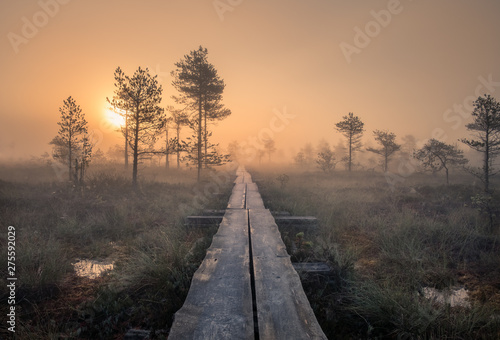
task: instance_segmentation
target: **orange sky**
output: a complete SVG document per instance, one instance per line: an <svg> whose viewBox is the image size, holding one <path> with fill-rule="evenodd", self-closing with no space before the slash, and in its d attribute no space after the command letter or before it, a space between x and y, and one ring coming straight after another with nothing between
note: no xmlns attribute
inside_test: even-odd
<svg viewBox="0 0 500 340"><path fill-rule="evenodd" d="M17 159L50 151L48 143L57 133L58 109L70 94L86 113L90 128L101 132L102 140L97 147L105 151L112 145L122 142L120 136L109 129L105 118L106 96L113 96L113 72L118 65L130 74L140 65L159 74L164 90L163 105L172 105L171 71L183 55L201 45L209 49L209 61L213 63L226 83L225 104L234 113L214 129L215 140L225 146L232 140L245 141L272 131L278 148L286 155L291 155L307 142L317 143L321 138L335 144L341 136L332 127L351 110L366 123L365 143L372 143L371 132L376 129L389 129L401 137L410 133L423 140L442 129L445 141L452 143L466 134L459 105L474 97L482 76L488 84L478 89L480 93L488 92L500 100L500 2L491 0L461 1L400 0L371 1L283 0L150 0L145 1L117 0L18 0L0 2L0 28L3 37L0 41L0 159ZM282 130L271 127L276 110L284 112L293 116ZM346 47L357 52L346 56Z"/></svg>

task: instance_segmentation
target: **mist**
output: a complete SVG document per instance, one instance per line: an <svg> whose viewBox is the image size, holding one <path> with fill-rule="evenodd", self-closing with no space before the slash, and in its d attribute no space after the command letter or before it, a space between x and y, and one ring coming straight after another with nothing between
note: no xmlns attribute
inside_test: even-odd
<svg viewBox="0 0 500 340"><path fill-rule="evenodd" d="M499 209L500 121L500 1L407 0L341 1L262 0L122 1L17 0L0 2L0 118L0 218L6 227L0 235L2 253L0 273L9 282L0 289L1 311L7 318L0 329L0 338L168 338L176 317L183 314L195 334L212 334L218 326L227 337L226 316L252 339L276 330L292 330L289 317L269 318L278 325L266 325L271 308L282 317L281 305L292 306L290 315L309 315L301 327L323 338L493 338L500 333ZM206 316L207 333L198 330L200 314ZM209 287L212 291L192 294L192 287ZM177 335L187 330L180 321Z"/></svg>

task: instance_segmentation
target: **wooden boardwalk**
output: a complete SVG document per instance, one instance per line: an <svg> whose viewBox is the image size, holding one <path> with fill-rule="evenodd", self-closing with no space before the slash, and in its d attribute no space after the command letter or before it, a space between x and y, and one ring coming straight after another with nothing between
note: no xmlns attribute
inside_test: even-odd
<svg viewBox="0 0 500 340"><path fill-rule="evenodd" d="M292 265L271 212L265 208L256 184L252 182L251 175L242 168L239 168L232 193L223 219L204 260L194 275L188 295L182 308L177 313L168 339L287 339L327 339L317 321L303 290L299 277Z"/></svg>

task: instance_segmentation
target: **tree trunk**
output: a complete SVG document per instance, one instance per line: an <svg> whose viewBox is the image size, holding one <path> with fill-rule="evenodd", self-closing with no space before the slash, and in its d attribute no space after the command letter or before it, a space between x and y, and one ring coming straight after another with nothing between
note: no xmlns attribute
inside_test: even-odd
<svg viewBox="0 0 500 340"><path fill-rule="evenodd" d="M84 182L85 168L85 164L83 160L82 159L80 170L80 183L83 187Z"/></svg>
<svg viewBox="0 0 500 340"><path fill-rule="evenodd" d="M198 127L198 135L197 154L198 172L197 177L197 181L199 182L201 178L202 162L202 99L200 95L199 102L199 106Z"/></svg>
<svg viewBox="0 0 500 340"><path fill-rule="evenodd" d="M137 186L138 161L138 157L139 127L139 108L138 106L136 107L135 120L134 137L133 158L133 166L132 183L134 188L138 187Z"/></svg>
<svg viewBox="0 0 500 340"><path fill-rule="evenodd" d="M78 175L79 171L78 160L79 159L75 158L75 170L74 174L73 181L75 185L78 184Z"/></svg>
<svg viewBox="0 0 500 340"><path fill-rule="evenodd" d="M169 156L170 152L169 148L168 131L168 125L166 128L166 147L165 151L166 155L166 160L165 165L168 170L169 168Z"/></svg>
<svg viewBox="0 0 500 340"><path fill-rule="evenodd" d="M351 170L352 154L352 135L350 135L349 138L349 153L348 168L349 173Z"/></svg>
<svg viewBox="0 0 500 340"><path fill-rule="evenodd" d="M69 177L69 181L73 180L72 179L72 170L71 172L72 166L72 145L71 141L72 135L71 137L71 132L69 133L68 142L68 146L69 160L68 165Z"/></svg>
<svg viewBox="0 0 500 340"><path fill-rule="evenodd" d="M207 144L208 144L207 127L207 116L206 107L206 103L205 101L204 120L204 150L203 161L205 170L207 167L208 169L207 158L207 153L208 149Z"/></svg>
<svg viewBox="0 0 500 340"><path fill-rule="evenodd" d="M180 166L180 152L179 148L180 138L180 125L178 125L177 128L177 144L176 148L177 158L177 167L179 170Z"/></svg>
<svg viewBox="0 0 500 340"><path fill-rule="evenodd" d="M125 169L128 169L128 111L127 109L125 116L125 142L124 159L124 163Z"/></svg>
<svg viewBox="0 0 500 340"><path fill-rule="evenodd" d="M446 166L445 168L446 178L446 184L449 185L449 170Z"/></svg>
<svg viewBox="0 0 500 340"><path fill-rule="evenodd" d="M489 143L489 133L487 130L486 134L485 147L484 167L484 190L487 194L489 191L489 160L490 156Z"/></svg>

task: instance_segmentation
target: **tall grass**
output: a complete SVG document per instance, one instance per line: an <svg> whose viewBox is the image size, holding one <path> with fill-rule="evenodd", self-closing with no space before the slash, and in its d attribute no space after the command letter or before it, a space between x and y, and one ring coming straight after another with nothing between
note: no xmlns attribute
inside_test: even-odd
<svg viewBox="0 0 500 340"><path fill-rule="evenodd" d="M201 230L187 229L184 225L185 214L191 212L178 208L182 205L190 206L198 192L194 173L173 170L166 174L164 168L144 169L139 190L133 190L129 178L121 171L107 168L90 171L84 188L77 188L67 184L50 180L49 170L42 181L24 181L24 176L30 173L28 167L21 170L21 175L10 174L10 181L0 181L0 222L4 225L15 225L16 231L17 303L19 307L17 337L30 339L70 337L95 338L110 338L126 332L128 328L139 327L154 331L168 329L175 311L180 308L189 288L192 275L201 262L216 230L211 228ZM104 277L93 281L77 278L71 265L77 258L114 260L116 268ZM221 194L205 200L205 209L224 209L233 184L229 181L220 188ZM0 272L2 279L6 277L6 257L1 257ZM6 253L6 233L1 233L0 251ZM0 296L4 302L7 294L6 284L1 285ZM32 178L41 170L33 167ZM201 207L191 207L192 213Z"/></svg>
<svg viewBox="0 0 500 340"><path fill-rule="evenodd" d="M335 172L329 175L313 172L296 172L283 170L270 173L253 171L266 206L272 210L287 210L293 215L313 215L319 218L320 227L316 234L305 236L314 246L310 259L328 261L334 269L333 275L320 284L303 277L306 292L325 332L329 337L366 338L451 339L497 339L500 332L500 300L495 298L500 294L500 282L498 230L490 231L488 218L475 208L471 199L479 191L465 175L454 185L444 186L439 177L422 174L416 174L397 186L390 187L381 173L360 173ZM464 287L470 291L471 308L442 306L426 298L423 293L424 286L443 290ZM283 187L276 178L284 171L289 177L289 182Z"/></svg>

